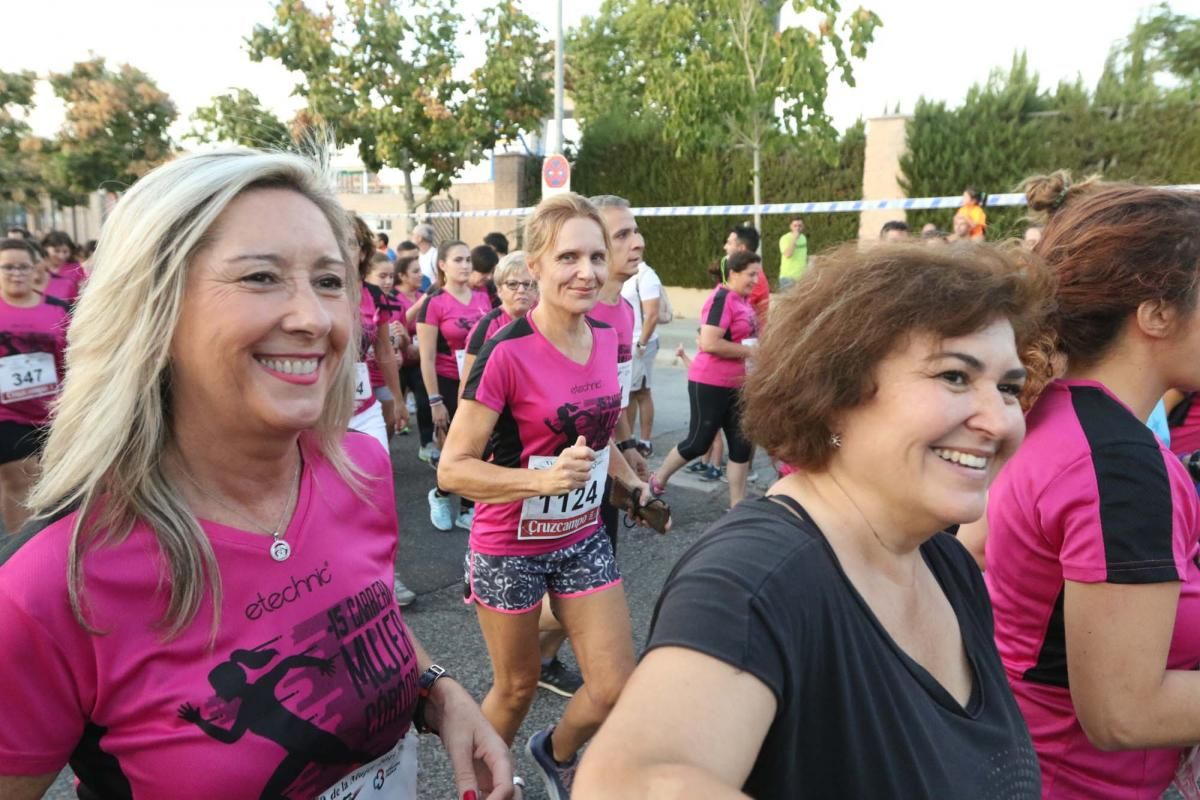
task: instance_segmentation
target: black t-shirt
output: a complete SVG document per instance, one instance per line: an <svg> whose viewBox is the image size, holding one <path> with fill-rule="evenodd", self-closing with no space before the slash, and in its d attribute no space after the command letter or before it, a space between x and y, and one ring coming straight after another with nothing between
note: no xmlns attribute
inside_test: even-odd
<svg viewBox="0 0 1200 800"><path fill-rule="evenodd" d="M1009 689L994 642L991 608L982 575L966 551L951 535L938 534L921 546L921 553L955 611L974 678L971 698L964 710L932 676L899 648L849 581L820 530L796 502L779 497L803 517L803 521L777 501L765 498L738 505L683 556L669 577L656 607L647 647L680 646L709 655L757 677L776 695L777 712L743 790L756 798L969 798L973 800L1039 800L1041 787L1038 764L1027 728Z"/></svg>

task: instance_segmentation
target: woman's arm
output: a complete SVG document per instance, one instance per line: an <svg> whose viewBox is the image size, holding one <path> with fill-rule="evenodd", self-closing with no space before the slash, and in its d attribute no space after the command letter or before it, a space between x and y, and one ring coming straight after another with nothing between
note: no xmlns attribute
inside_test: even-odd
<svg viewBox="0 0 1200 800"><path fill-rule="evenodd" d="M724 339L726 329L717 326L705 324L701 327L698 346L701 351L722 358L733 360L740 360L753 356L753 349L744 345L734 343Z"/></svg>
<svg viewBox="0 0 1200 800"><path fill-rule="evenodd" d="M1167 669L1166 664L1178 608L1181 587L1179 582L1139 584L1085 583L1065 580L1064 617L1070 694L1081 726L1093 744L1102 750L1117 750L1191 746L1200 743L1200 672Z"/></svg>
<svg viewBox="0 0 1200 800"><path fill-rule="evenodd" d="M430 398L430 407L434 430L435 442L444 447L449 421L449 413L443 401L434 401L435 396L439 395L436 368L437 327L420 321L417 325L420 359L420 369L422 381Z"/></svg>
<svg viewBox="0 0 1200 800"><path fill-rule="evenodd" d="M776 711L775 695L758 679L715 658L681 647L663 647L650 652L631 676L610 716L586 751L572 790L574 800L622 800L686 798L745 798L740 790L753 766Z"/></svg>
<svg viewBox="0 0 1200 800"><path fill-rule="evenodd" d="M398 402L402 402L403 395L400 389L398 365L395 351L392 346L390 332L388 325L378 325L375 346L375 355L387 389Z"/></svg>
<svg viewBox="0 0 1200 800"><path fill-rule="evenodd" d="M438 483L444 491L484 503L505 503L541 496L559 496L587 484L593 455L581 436L575 446L564 449L551 469L541 470L501 467L481 459L484 448L500 415L484 404L473 400L463 400L459 406L444 446L438 468Z"/></svg>
<svg viewBox="0 0 1200 800"><path fill-rule="evenodd" d="M7 800L40 800L56 779L58 772L32 776L0 776L0 798Z"/></svg>
<svg viewBox="0 0 1200 800"><path fill-rule="evenodd" d="M421 310L428 301L430 295L427 293L421 296L405 313L405 317L407 324L412 324L417 321Z"/></svg>
<svg viewBox="0 0 1200 800"><path fill-rule="evenodd" d="M508 749L503 741L487 721L473 698L460 684L448 676L436 681L430 690L425 711L425 721L440 738L453 768L458 797L467 797L467 793L479 789L486 800L508 800L514 796L513 769ZM419 673L424 673L434 662L405 624L410 639L416 652Z"/></svg>

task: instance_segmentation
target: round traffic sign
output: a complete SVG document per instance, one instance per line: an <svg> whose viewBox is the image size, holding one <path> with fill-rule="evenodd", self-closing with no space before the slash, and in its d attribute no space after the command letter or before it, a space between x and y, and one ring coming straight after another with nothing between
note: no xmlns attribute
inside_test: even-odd
<svg viewBox="0 0 1200 800"><path fill-rule="evenodd" d="M545 159L542 170L543 185L552 189L560 189L569 185L570 177L570 164L562 154L553 154Z"/></svg>

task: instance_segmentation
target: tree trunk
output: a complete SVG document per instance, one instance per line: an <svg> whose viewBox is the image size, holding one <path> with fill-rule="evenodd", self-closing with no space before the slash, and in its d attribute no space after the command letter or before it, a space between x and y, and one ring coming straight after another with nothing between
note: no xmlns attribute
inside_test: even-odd
<svg viewBox="0 0 1200 800"><path fill-rule="evenodd" d="M761 134L756 125L755 140L752 146L753 166L753 202L757 206L762 204L761 172L761 161L762 139ZM756 208L754 215L754 225L760 235L759 251L761 255L762 249L762 216L760 211Z"/></svg>
<svg viewBox="0 0 1200 800"><path fill-rule="evenodd" d="M426 220L418 218L416 214L416 204L412 176L412 162L407 150L402 152L403 165L402 170L404 181L406 208L411 220L407 230L411 230L417 223Z"/></svg>

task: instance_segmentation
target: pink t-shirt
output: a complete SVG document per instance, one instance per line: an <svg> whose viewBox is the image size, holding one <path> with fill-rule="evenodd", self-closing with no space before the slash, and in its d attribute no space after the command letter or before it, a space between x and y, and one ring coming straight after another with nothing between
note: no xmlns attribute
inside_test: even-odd
<svg viewBox="0 0 1200 800"><path fill-rule="evenodd" d="M357 767L389 751L408 730L417 698L417 657L393 595L397 526L390 459L372 437L351 433L343 441L350 458L364 473L365 501L303 439L304 466L297 505L284 537L293 549L290 558L278 563L268 554L269 537L208 522L201 523L214 549L222 584L221 621L213 648L209 647L213 600L207 594L195 621L176 639L164 641L157 625L165 605L160 552L146 525L138 525L122 544L92 547L84 559L84 593L90 621L104 634L91 635L72 617L65 587L68 539L76 514L56 520L19 546L0 566L0 687L0 762L4 773L30 775L57 771L69 760L77 775L101 796L210 800L214 798L314 797Z"/></svg>
<svg viewBox="0 0 1200 800"><path fill-rule="evenodd" d="M1078 722L1070 695L1063 612L1064 581L1124 584L1182 582L1167 668L1194 669L1200 662L1200 571L1196 564L1200 518L1195 490L1183 466L1136 416L1100 383L1063 380L1050 384L1027 416L1027 438L997 478L989 493L985 577L994 610L996 642L1015 696L1029 726L1041 766L1044 798L1158 798L1172 778L1182 752L1178 747L1103 753L1091 744Z"/></svg>
<svg viewBox="0 0 1200 800"><path fill-rule="evenodd" d="M487 313L473 327L468 337L467 354L473 356L477 356L486 342L490 339L501 329L513 320L504 310L502 306L498 306Z"/></svg>
<svg viewBox="0 0 1200 800"><path fill-rule="evenodd" d="M473 290L468 303L464 304L440 287L432 292L428 301L418 314L418 321L438 328L436 371L438 375L451 380L460 380L457 352L466 350L468 334L482 316L493 308L486 290Z"/></svg>
<svg viewBox="0 0 1200 800"><path fill-rule="evenodd" d="M524 468L549 462L583 435L591 449L602 452L596 464L606 463L608 446L620 413L620 386L616 372L617 332L603 323L589 319L594 343L588 362L581 365L567 358L537 330L530 314L506 327L484 345L471 370L463 395L464 400L477 401L501 415L492 438L494 464L505 467ZM471 549L493 555L532 555L556 551L585 538L600 527L599 510L606 476L597 468L594 478L582 489L557 498L537 498L509 503L477 505L470 536Z"/></svg>
<svg viewBox="0 0 1200 800"><path fill-rule="evenodd" d="M700 317L703 324L718 327L725 331L724 340L740 344L749 339L756 339L758 328L757 318L753 309L741 295L722 285L715 288L703 306ZM688 372L688 379L694 382L728 388L738 388L744 379L746 367L745 359L733 359L723 358L701 351L694 357Z"/></svg>
<svg viewBox="0 0 1200 800"><path fill-rule="evenodd" d="M628 407L632 378L633 334L635 320L634 308L626 298L620 297L617 303L611 305L598 301L588 316L595 320L601 321L614 329L618 336L618 374L622 392L622 408Z"/></svg>
<svg viewBox="0 0 1200 800"><path fill-rule="evenodd" d="M50 402L56 397L64 375L64 355L69 316L66 304L52 297L31 307L12 306L0 299L0 421L39 426L48 422Z"/></svg>
<svg viewBox="0 0 1200 800"><path fill-rule="evenodd" d="M361 334L359 362L356 366L355 396L357 401L355 409L356 415L371 407L376 401L372 390L378 386L383 385L381 373L377 369L372 373L371 366L374 362L374 348L379 326L388 322L390 318L387 313L377 305L366 285L362 285L358 313Z"/></svg>
<svg viewBox="0 0 1200 800"><path fill-rule="evenodd" d="M51 273L44 291L46 295L58 298L69 305L75 304L86 278L86 274L81 264L73 263L65 263L58 268L57 273Z"/></svg>

